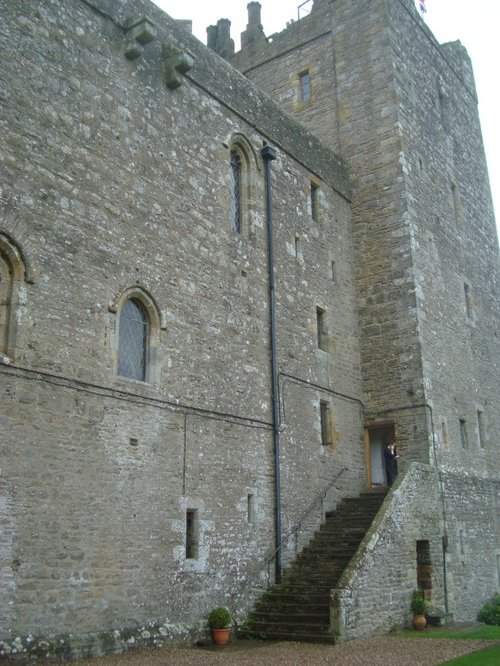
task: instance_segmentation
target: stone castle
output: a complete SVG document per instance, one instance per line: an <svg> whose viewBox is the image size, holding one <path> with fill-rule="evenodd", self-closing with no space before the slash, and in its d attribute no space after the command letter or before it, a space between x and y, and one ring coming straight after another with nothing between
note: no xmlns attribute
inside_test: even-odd
<svg viewBox="0 0 500 666"><path fill-rule="evenodd" d="M210 608L226 605L240 625L260 595L284 575L329 514L349 498L370 494L384 498L376 517L330 593L329 634L345 640L407 624L411 592L421 586L438 617L471 620L500 584L500 282L499 253L470 60L459 42L439 45L410 0L315 0L310 14L268 39L260 22L260 4L251 1L240 53L235 53L226 18L208 30L208 49L190 34L188 22L176 22L147 0L4 0L0 6L2 42L2 190L0 228L0 321L1 465L0 484L0 655L71 657L200 638ZM400 458L398 479L388 493L382 450L394 438Z"/></svg>

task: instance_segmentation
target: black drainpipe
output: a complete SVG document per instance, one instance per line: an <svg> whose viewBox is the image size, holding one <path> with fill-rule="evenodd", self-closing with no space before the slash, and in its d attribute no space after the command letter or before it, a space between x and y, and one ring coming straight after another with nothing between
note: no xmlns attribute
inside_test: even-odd
<svg viewBox="0 0 500 666"><path fill-rule="evenodd" d="M275 577L276 583L281 583L281 509L280 454L280 411L278 389L278 369L276 349L275 293L274 266L273 239L272 196L271 162L276 159L276 150L265 144L261 151L261 156L265 165L266 202L267 218L268 240L269 301L270 321L271 371L273 422L274 463L275 481Z"/></svg>

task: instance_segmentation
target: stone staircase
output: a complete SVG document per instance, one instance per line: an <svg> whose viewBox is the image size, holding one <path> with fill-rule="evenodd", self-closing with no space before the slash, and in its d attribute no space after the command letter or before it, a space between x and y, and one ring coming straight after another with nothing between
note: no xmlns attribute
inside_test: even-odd
<svg viewBox="0 0 500 666"><path fill-rule="evenodd" d="M330 590L335 587L371 524L383 501L385 493L377 491L363 493L360 497L343 499L335 511L327 514L325 522L315 534L312 540L298 556L293 565L283 573L281 584L273 586L258 602L240 632L239 636L276 640L288 640L332 643L333 639L330 633Z"/></svg>

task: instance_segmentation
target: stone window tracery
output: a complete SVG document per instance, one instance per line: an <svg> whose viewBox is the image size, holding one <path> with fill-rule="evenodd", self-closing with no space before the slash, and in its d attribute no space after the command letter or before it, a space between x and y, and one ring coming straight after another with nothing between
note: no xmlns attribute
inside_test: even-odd
<svg viewBox="0 0 500 666"><path fill-rule="evenodd" d="M242 170L242 161L238 151L232 150L230 154L231 178L231 230L236 233L241 233L241 214Z"/></svg>
<svg viewBox="0 0 500 666"><path fill-rule="evenodd" d="M117 299L110 302L109 309L116 317L111 344L112 352L114 359L116 376L122 378L154 384L159 380L158 352L160 341L160 330L166 328L165 318L158 308L156 303L150 294L142 287L138 285L128 288Z"/></svg>
<svg viewBox="0 0 500 666"><path fill-rule="evenodd" d="M243 134L234 133L227 144L229 151L229 206L230 226L232 233L236 236L255 237L255 223L252 214L254 208L253 201L255 197L256 179L257 172L262 168L250 141Z"/></svg>
<svg viewBox="0 0 500 666"><path fill-rule="evenodd" d="M17 323L19 319L19 309L24 303L25 296L23 282L34 282L26 274L26 268L20 251L12 241L0 233L0 354L4 360L3 362L8 362L15 358L18 344L17 335Z"/></svg>
<svg viewBox="0 0 500 666"><path fill-rule="evenodd" d="M300 94L300 100L305 103L311 99L311 81L310 74L309 70L305 70L299 74Z"/></svg>
<svg viewBox="0 0 500 666"><path fill-rule="evenodd" d="M119 326L118 361L118 372L120 376L142 381L146 380L147 349L149 334L149 323L143 307L138 300L131 298L124 303L120 311Z"/></svg>

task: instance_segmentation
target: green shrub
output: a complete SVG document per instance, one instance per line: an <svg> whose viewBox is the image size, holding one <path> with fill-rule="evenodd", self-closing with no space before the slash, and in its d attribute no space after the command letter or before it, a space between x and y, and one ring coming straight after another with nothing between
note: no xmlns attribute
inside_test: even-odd
<svg viewBox="0 0 500 666"><path fill-rule="evenodd" d="M411 610L414 615L424 615L428 608L428 604L423 595L421 590L416 589L412 594L411 601Z"/></svg>
<svg viewBox="0 0 500 666"><path fill-rule="evenodd" d="M231 616L229 612L226 608L219 607L212 610L208 617L208 624L211 629L221 629L230 625L231 621Z"/></svg>
<svg viewBox="0 0 500 666"><path fill-rule="evenodd" d="M484 604L478 615L478 621L483 622L490 625L500 625L500 594L497 593L490 599Z"/></svg>

